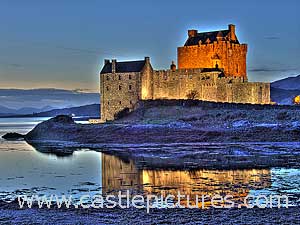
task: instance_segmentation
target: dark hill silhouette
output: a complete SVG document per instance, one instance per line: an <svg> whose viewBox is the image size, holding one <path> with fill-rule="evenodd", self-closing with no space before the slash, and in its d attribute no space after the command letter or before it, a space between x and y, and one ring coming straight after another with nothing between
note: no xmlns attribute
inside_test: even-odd
<svg viewBox="0 0 300 225"><path fill-rule="evenodd" d="M287 90L300 90L300 75L299 75L295 77L290 77L280 80L274 82L270 85L274 88L277 88Z"/></svg>
<svg viewBox="0 0 300 225"><path fill-rule="evenodd" d="M275 102L282 105L289 105L293 104L293 100L295 96L300 95L300 75L295 77L290 77L280 80L271 83L271 100Z"/></svg>
<svg viewBox="0 0 300 225"><path fill-rule="evenodd" d="M87 105L76 107L67 108L61 109L55 109L48 111L30 114L17 115L7 116L8 117L53 117L59 115L70 115L74 114L75 116L84 117L98 118L100 115L100 104L90 104L92 105Z"/></svg>

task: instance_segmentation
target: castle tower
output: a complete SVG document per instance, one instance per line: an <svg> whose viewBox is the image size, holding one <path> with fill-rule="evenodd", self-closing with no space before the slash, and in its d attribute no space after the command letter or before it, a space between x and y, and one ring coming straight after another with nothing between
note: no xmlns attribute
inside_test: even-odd
<svg viewBox="0 0 300 225"><path fill-rule="evenodd" d="M115 59L111 60L104 59L104 65L100 73L100 92L101 114L101 119L104 123L104 121L114 120L119 112L126 109L130 111L134 109L135 106L140 99L152 99L153 93L153 82L152 84L153 70L148 56L144 60L132 61L126 61L120 62Z"/></svg>
<svg viewBox="0 0 300 225"><path fill-rule="evenodd" d="M204 68L217 68L223 69L226 76L231 76L247 78L246 64L247 48L247 44L240 44L236 35L235 29L235 25L229 24L227 30L223 30L199 33L197 30L188 30L188 39L183 47L178 47L177 51L178 55L178 68L181 69Z"/></svg>

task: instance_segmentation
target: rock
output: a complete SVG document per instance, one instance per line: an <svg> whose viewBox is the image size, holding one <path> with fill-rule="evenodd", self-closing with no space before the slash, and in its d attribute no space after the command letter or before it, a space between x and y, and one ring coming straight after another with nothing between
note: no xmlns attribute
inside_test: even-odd
<svg viewBox="0 0 300 225"><path fill-rule="evenodd" d="M64 115L60 115L43 122L39 124L31 131L25 136L25 140L28 142L35 140L60 141L70 141L75 136L76 132L77 129L79 125L75 123L75 122L72 117Z"/></svg>
<svg viewBox="0 0 300 225"><path fill-rule="evenodd" d="M70 124L75 123L75 122L72 117L65 115L59 115L55 117L50 119L48 122L51 123L49 122L60 123L68 123Z"/></svg>
<svg viewBox="0 0 300 225"><path fill-rule="evenodd" d="M4 139L7 140L22 140L24 139L24 135L18 133L12 132L14 133L8 133L1 137Z"/></svg>

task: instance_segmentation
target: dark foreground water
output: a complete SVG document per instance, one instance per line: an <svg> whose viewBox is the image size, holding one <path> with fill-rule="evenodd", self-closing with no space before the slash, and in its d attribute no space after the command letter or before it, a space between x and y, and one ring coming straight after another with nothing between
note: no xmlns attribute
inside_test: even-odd
<svg viewBox="0 0 300 225"><path fill-rule="evenodd" d="M75 152L71 155L63 157L39 152L24 141L18 141L10 142L0 139L0 200L11 201L19 195L28 194L48 195L53 194L64 194L76 197L86 194L94 195L99 194L106 194L120 190L135 190L139 192L159 195L176 194L179 190L181 194L193 196L198 195L213 195L217 194L226 195L231 195L236 199L241 199L249 195L289 195L290 205L300 205L298 199L300 195L300 169L294 169L277 168L265 169L231 170L172 170L167 168L163 170L157 170L153 168L144 169L136 166L136 162L129 158L123 159L110 155L84 149ZM20 118L18 119L0 119L0 135L10 132L26 133L42 120L47 118Z"/></svg>

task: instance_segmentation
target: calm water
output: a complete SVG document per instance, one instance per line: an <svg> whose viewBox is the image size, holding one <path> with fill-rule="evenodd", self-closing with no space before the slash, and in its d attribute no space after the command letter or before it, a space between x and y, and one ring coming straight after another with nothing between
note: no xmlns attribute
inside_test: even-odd
<svg viewBox="0 0 300 225"><path fill-rule="evenodd" d="M300 205L298 201L300 194L300 169L289 169L277 168L257 170L258 169L221 171L215 170L198 170L194 171L176 170L159 170L138 168L133 160L130 159L122 160L118 157L87 150L80 150L67 157L58 157L54 155L41 153L23 141L18 141L10 142L0 139L0 199L8 201L13 200L18 194L71 194L75 196L86 194L105 194L120 190L138 190L139 192L163 195L174 194L179 191L183 194L197 195L230 194L238 199L247 196L248 194L255 195L264 194L266 195L285 194L289 195L293 205ZM0 119L0 134L1 136L7 132L13 132L26 133L31 129L39 122L47 118L21 118L17 119Z"/></svg>

